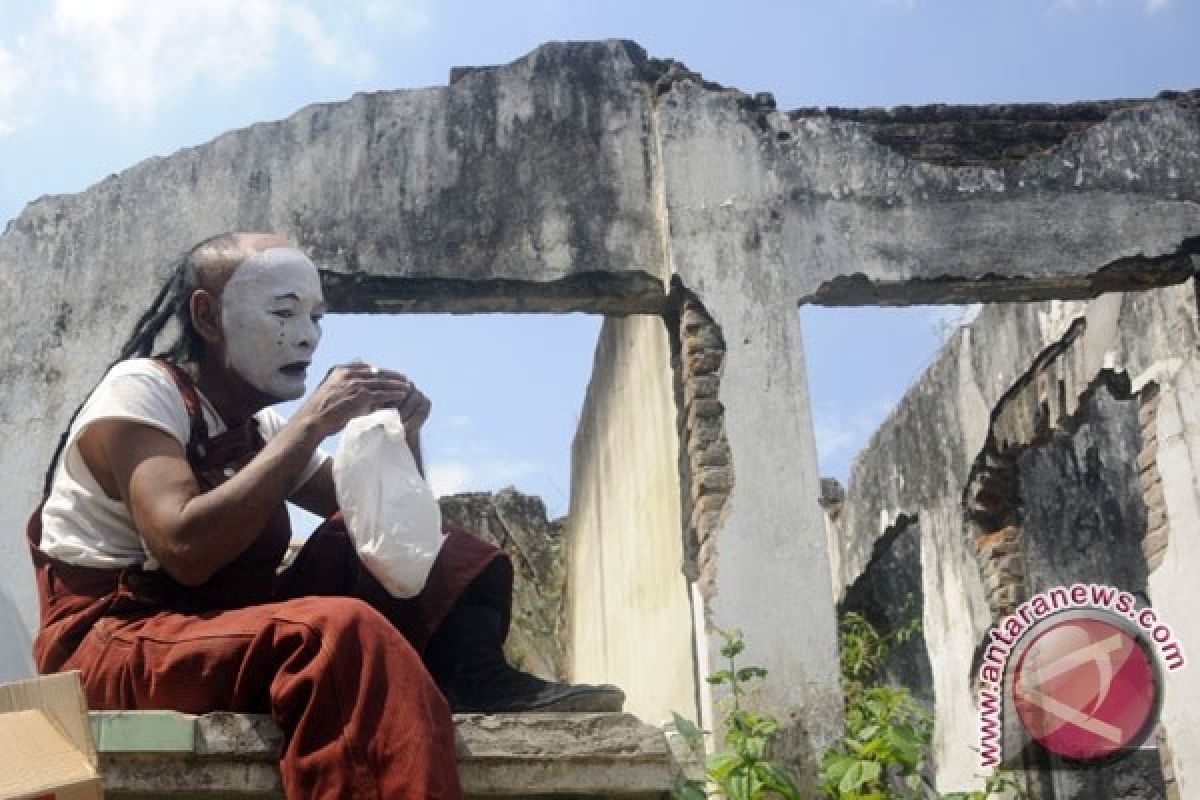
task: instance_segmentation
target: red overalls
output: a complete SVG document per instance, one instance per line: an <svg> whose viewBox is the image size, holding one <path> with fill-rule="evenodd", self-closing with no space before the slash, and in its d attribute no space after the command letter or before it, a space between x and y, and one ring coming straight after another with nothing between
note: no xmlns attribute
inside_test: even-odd
<svg viewBox="0 0 1200 800"><path fill-rule="evenodd" d="M251 547L198 588L182 587L159 570L147 572L136 566L118 570L71 566L47 557L37 548L41 538L41 508L31 516L28 531L40 594L41 626L34 644L35 662L42 673L79 668L91 709L170 709L197 714L217 710L270 713L286 734L280 772L288 798L385 799L460 798L451 712L418 655L457 598L487 570L490 598L503 604L506 626L511 596L511 567L502 551L460 530L450 530L423 592L410 600L393 599L360 564L338 513L311 535L288 570L276 573L291 539L287 511L282 506ZM162 361L178 385L193 424L186 454L202 487L213 488L246 464L264 444L254 424L209 438L193 383L181 369Z"/></svg>

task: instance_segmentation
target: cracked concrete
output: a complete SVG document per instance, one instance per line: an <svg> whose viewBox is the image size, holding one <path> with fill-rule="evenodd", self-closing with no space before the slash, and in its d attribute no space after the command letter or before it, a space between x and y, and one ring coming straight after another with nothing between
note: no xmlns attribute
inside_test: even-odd
<svg viewBox="0 0 1200 800"><path fill-rule="evenodd" d="M19 531L40 493L40 465L30 469L29 453L49 454L72 411L95 383L182 250L200 238L226 229L273 229L293 237L321 266L335 310L584 311L613 314L664 313L673 278L695 294L728 341L719 393L735 480L721 519L710 614L718 625L744 627L753 659L773 672L762 699L790 724L809 768L840 727L833 606L796 304L806 300L843 303L931 302L1085 296L1107 289L1178 282L1192 268L1200 225L1200 115L1189 98L1168 97L1124 103L1075 123L1072 110L1042 113L1050 127L1010 125L1000 154L955 153L954 135L916 119L906 134L881 117L835 110L785 114L765 95L752 96L708 82L679 63L653 59L631 42L551 43L508 65L457 70L450 86L364 94L222 135L211 142L142 162L78 194L39 198L0 234L0 332L14 351L0 370L0 469L13 478L0 493L0 525ZM23 546L15 535L0 542L0 564L20 618L9 624L31 629L35 614ZM988 114L946 106L936 118L982 126ZM666 518L643 534L655 540L680 538L679 517ZM763 602L763 584L796 602ZM904 138L931 142L929 152L905 151ZM1036 118L1018 107L998 117Z"/></svg>
<svg viewBox="0 0 1200 800"><path fill-rule="evenodd" d="M1145 292L1107 295L1091 301L987 306L971 325L961 328L874 435L853 466L849 486L834 529L839 545L835 591L851 585L865 572L896 508L910 509L920 517L924 631L931 665L937 722L934 746L939 791L959 790L978 785L977 717L974 711L972 656L993 619L963 503L978 490L971 481L990 452L1024 452L1047 437L1038 420L1054 428L1077 418L1082 404L1108 376L1119 376L1127 388L1124 397L1155 381L1159 392L1155 416L1146 423L1157 425L1159 468L1170 531L1161 566L1149 574L1149 598L1184 643L1200 635L1194 612L1194 579L1185 577L1184 559L1190 558L1200 537L1195 510L1200 483L1196 469L1200 421L1190 409L1198 404L1195 351L1200 339L1194 284ZM1185 797L1200 765L1200 737L1195 736L1196 683L1168 672L1163 721L1171 747L1174 774ZM1104 462L1128 467L1133 456L1109 454ZM1171 452L1164 462L1163 441Z"/></svg>

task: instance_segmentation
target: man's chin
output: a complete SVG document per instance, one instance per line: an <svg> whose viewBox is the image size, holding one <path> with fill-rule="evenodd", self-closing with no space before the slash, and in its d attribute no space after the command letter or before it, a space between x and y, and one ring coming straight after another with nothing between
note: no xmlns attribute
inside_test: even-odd
<svg viewBox="0 0 1200 800"><path fill-rule="evenodd" d="M278 398L278 402L285 402L300 399L305 395L306 387L302 380L298 386L286 387L279 387L280 391L274 395Z"/></svg>
<svg viewBox="0 0 1200 800"><path fill-rule="evenodd" d="M294 377L288 376L274 379L266 385L255 387L261 392L271 398L273 403L280 403L300 399L306 394L306 382L304 376Z"/></svg>

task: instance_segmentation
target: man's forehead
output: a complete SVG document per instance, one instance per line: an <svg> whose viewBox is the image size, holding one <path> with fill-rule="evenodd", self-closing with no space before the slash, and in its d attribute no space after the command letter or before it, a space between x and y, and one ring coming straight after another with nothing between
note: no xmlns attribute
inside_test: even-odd
<svg viewBox="0 0 1200 800"><path fill-rule="evenodd" d="M235 268L226 285L225 289L254 286L271 290L281 297L290 295L297 298L303 293L320 292L320 279L316 267L301 250L288 246L263 249L248 256Z"/></svg>

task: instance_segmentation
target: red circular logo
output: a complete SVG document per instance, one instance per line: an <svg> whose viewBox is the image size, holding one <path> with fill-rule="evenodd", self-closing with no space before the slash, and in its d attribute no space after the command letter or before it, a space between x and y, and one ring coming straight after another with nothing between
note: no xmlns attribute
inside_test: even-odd
<svg viewBox="0 0 1200 800"><path fill-rule="evenodd" d="M1037 633L1021 656L1013 673L1012 690L1014 704L1026 732L1049 751L1067 758L1083 760L1100 759L1139 741L1147 732L1159 701L1159 686L1152 658L1141 639L1113 623L1087 616L1056 622Z"/></svg>

